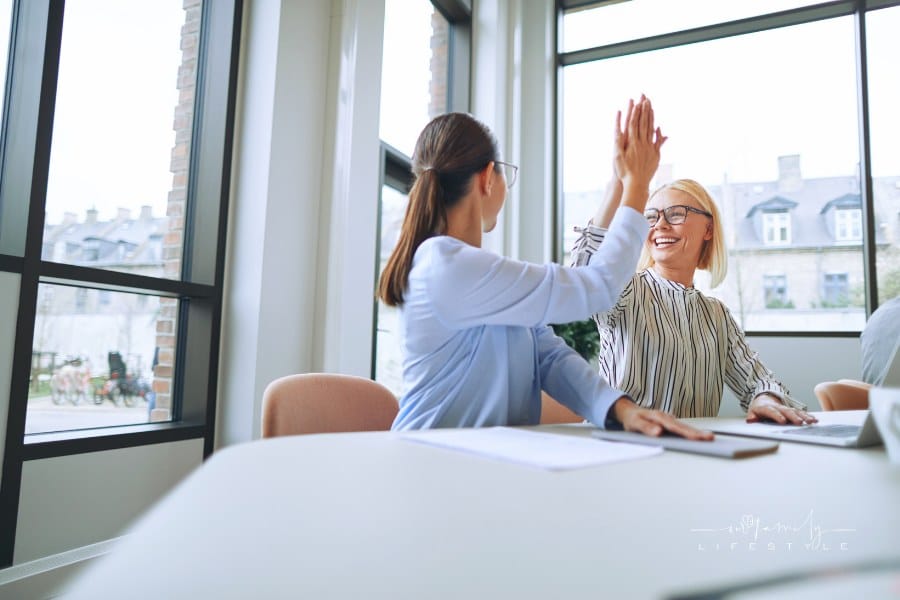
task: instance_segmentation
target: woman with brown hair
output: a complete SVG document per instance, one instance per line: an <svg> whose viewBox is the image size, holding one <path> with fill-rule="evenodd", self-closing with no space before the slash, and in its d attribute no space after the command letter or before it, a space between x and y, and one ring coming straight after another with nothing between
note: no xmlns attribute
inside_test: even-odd
<svg viewBox="0 0 900 600"><path fill-rule="evenodd" d="M568 268L553 264L539 265L508 259L481 249L482 233L494 229L508 186L514 182L515 167L499 160L497 145L488 129L473 117L457 112L433 118L420 135L413 156L414 183L398 243L383 272L377 294L387 305L400 307L404 391L393 429L537 424L540 417L542 389L580 415L603 427L609 417L623 423L626 428L658 436L665 430L696 439L711 439L711 434L696 430L659 411L640 410L620 391L610 388L586 362L551 331L547 323L580 320L612 306L635 267L648 226L642 214L665 137L654 126L651 103L643 97L638 104L629 103L625 132L621 127L621 113L616 118L616 148L624 183L622 200L605 243L589 268Z"/></svg>

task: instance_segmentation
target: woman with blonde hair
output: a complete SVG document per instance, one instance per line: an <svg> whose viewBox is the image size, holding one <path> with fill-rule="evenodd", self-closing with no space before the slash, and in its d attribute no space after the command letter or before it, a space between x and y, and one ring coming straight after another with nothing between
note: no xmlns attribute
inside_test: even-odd
<svg viewBox="0 0 900 600"><path fill-rule="evenodd" d="M628 393L639 406L661 410L677 417L717 417L725 384L738 396L748 421L769 420L781 423L801 424L815 421L802 403L796 401L750 348L738 325L722 301L703 294L693 286L697 269L709 271L712 288L721 284L727 272L727 255L721 218L716 204L701 184L689 179L681 179L659 187L651 196L643 213L650 228L637 269L612 309L593 315L601 336L600 373L609 383ZM588 265L604 241L612 209L622 192L622 182L616 177L607 185L605 200L576 243L571 257L575 266Z"/></svg>
<svg viewBox="0 0 900 600"><path fill-rule="evenodd" d="M482 233L494 228L509 185L514 182L515 168L500 160L496 142L486 127L468 114L452 113L435 117L419 135L413 155L413 171L416 175L398 242L386 265L377 293L386 304L399 307L404 389L393 430L445 427L469 427L537 424L540 419L542 389L582 416L603 427L609 419L631 430L659 436L664 430L695 439L711 439L711 434L694 429L667 414L637 407L624 393L607 385L585 360L554 335L547 323L586 319L591 314L611 307L634 270L648 226L642 216L665 137L655 128L651 104L644 98L635 105L630 102L625 131L621 131L621 114L616 119L616 151L620 161L623 186L604 248L596 253L592 266L580 268L533 264L505 258L481 248Z"/></svg>

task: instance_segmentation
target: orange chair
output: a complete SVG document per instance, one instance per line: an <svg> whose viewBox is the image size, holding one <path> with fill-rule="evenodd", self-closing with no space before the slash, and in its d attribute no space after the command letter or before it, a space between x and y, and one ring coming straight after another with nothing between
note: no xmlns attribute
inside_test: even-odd
<svg viewBox="0 0 900 600"><path fill-rule="evenodd" d="M815 386L814 392L821 406L824 411L841 410L863 410L869 408L868 391L872 386L864 382L850 379L842 379L834 382L823 382Z"/></svg>
<svg viewBox="0 0 900 600"><path fill-rule="evenodd" d="M262 423L262 438L289 435L319 433L389 430L398 412L398 401L391 391L381 384L366 378L332 373L311 373L285 376L275 380L268 385L263 394Z"/></svg>
<svg viewBox="0 0 900 600"><path fill-rule="evenodd" d="M559 403L545 392L542 391L542 407L540 423L544 424L582 423L584 419L565 406Z"/></svg>

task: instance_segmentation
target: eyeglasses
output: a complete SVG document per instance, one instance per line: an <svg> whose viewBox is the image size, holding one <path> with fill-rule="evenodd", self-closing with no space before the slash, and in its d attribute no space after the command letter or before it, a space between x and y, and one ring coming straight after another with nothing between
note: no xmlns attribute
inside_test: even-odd
<svg viewBox="0 0 900 600"><path fill-rule="evenodd" d="M507 188L512 188L517 178L518 166L505 162L497 160L495 163L497 170L502 173L506 182Z"/></svg>
<svg viewBox="0 0 900 600"><path fill-rule="evenodd" d="M678 225L684 223L689 212L700 214L712 218L712 214L706 211L685 205L673 205L661 210L654 208L649 208L644 211L644 216L651 227L655 226L658 222L660 213L664 215L665 220L671 225Z"/></svg>

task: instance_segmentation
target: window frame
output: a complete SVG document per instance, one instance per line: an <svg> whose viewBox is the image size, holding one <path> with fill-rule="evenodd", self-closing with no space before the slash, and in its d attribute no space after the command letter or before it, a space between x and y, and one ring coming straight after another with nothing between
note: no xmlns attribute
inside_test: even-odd
<svg viewBox="0 0 900 600"><path fill-rule="evenodd" d="M23 465L26 461L192 439L202 439L204 459L213 452L216 411L216 391L229 197L243 0L202 0L193 119L185 207L181 279L174 280L54 262L42 259L44 216L65 6L65 0L17 0L13 7L6 100L3 112L4 141L0 166L0 236L13 230L14 245L0 248L0 269L20 276L20 287L0 493L0 568L12 565ZM171 421L25 435L25 428L38 284L61 283L99 290L136 292L180 299Z"/></svg>
<svg viewBox="0 0 900 600"><path fill-rule="evenodd" d="M876 10L900 5L900 0L869 0L862 2L851 0L835 0L737 20L568 52L557 51L556 97L558 106L562 106L562 92L558 83L562 79L562 70L566 67L611 58L692 44L851 15L855 17L858 114L860 154L859 165L862 226L863 271L867 319L878 306L875 235L874 188L871 167L867 63L866 56L866 15ZM846 331L747 331L748 335L776 337L856 337L860 332ZM609 0L557 0L557 39L561 39L560 30L565 12L603 4ZM561 178L557 177L556 198L553 209L557 226L554 233L558 240L563 240L563 194ZM562 116L557 109L556 128L555 164L559 165ZM566 251L557 242L553 248L554 259L559 261Z"/></svg>

